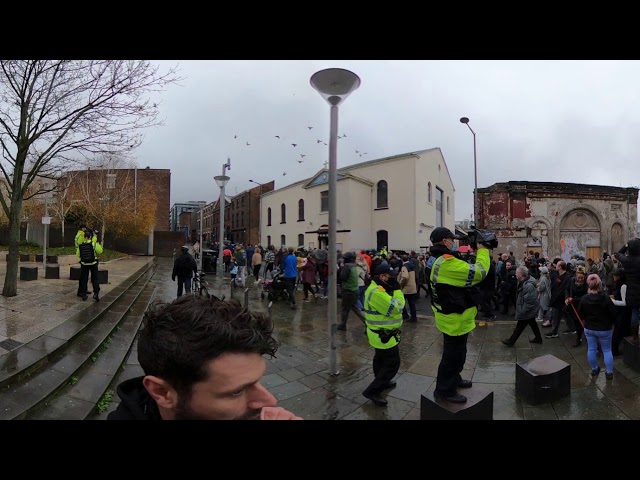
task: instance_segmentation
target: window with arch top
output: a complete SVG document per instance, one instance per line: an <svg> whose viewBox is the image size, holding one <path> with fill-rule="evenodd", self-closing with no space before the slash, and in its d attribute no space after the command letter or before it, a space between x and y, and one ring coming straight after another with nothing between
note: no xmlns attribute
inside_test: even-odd
<svg viewBox="0 0 640 480"><path fill-rule="evenodd" d="M388 183L384 180L380 180L377 185L377 208L379 209L384 208L388 208Z"/></svg>

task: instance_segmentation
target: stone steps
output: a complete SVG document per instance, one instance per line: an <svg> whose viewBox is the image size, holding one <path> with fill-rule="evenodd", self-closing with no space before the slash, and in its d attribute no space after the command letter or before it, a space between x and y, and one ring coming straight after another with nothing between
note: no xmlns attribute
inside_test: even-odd
<svg viewBox="0 0 640 480"><path fill-rule="evenodd" d="M26 419L31 420L83 420L91 415L99 412L97 407L102 406L101 401L108 391L114 399L117 397L115 391L118 380L118 374L125 359L128 355L142 321L143 315L150 302L155 287L147 284L128 312L122 317L122 321L116 326L105 347L101 348L102 344L88 357L82 356L83 362L79 368L70 377L70 381L56 392L56 397L48 399L42 407L27 414ZM108 406L111 401L105 400L102 404Z"/></svg>
<svg viewBox="0 0 640 480"><path fill-rule="evenodd" d="M95 302L87 308L72 316L66 321L45 334L0 356L0 390L23 379L32 371L36 370L55 356L60 351L66 347L71 341L94 321L98 319L112 308L117 301L124 296L131 286L151 270L155 268L157 260L155 258L152 263L146 264L129 278L102 297L99 302Z"/></svg>
<svg viewBox="0 0 640 480"><path fill-rule="evenodd" d="M86 309L44 335L4 355L12 358L4 359L5 368L0 369L0 419L22 419L36 417L40 408L68 384L77 382L76 374L96 356L96 364L99 358L96 354L106 347L117 349L129 349L132 340L125 337L127 333L135 335L138 326L133 321L121 326L122 337L109 339L121 322L125 321L129 310L143 304L146 309L152 291L147 290L147 285L155 271L155 261L142 268L128 280L110 292L99 302ZM100 378L99 367L83 383L83 392L91 388L98 392L101 384L106 388L109 383L105 378ZM75 403L88 402L82 398L73 398ZM87 393L76 395L91 398Z"/></svg>

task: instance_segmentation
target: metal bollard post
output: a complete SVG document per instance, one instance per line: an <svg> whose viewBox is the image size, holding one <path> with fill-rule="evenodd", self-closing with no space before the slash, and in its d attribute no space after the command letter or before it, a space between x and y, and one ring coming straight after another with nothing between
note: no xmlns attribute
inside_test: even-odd
<svg viewBox="0 0 640 480"><path fill-rule="evenodd" d="M271 313L273 302L274 301L270 301L268 305L268 313L270 320L271 318Z"/></svg>
<svg viewBox="0 0 640 480"><path fill-rule="evenodd" d="M248 308L249 300L249 288L246 288L244 292L244 307L247 308Z"/></svg>

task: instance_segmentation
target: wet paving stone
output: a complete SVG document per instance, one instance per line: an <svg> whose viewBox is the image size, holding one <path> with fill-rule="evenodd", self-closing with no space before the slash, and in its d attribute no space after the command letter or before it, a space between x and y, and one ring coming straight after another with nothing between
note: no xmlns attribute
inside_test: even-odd
<svg viewBox="0 0 640 480"><path fill-rule="evenodd" d="M354 403L324 388L317 388L301 395L296 396L280 402L279 405L286 409L307 420L336 420L341 419L358 408L359 404Z"/></svg>
<svg viewBox="0 0 640 480"><path fill-rule="evenodd" d="M397 398L415 403L420 401L421 395L426 392L435 381L435 377L419 375L407 372L396 378L397 387L393 390L389 390L388 396Z"/></svg>
<svg viewBox="0 0 640 480"><path fill-rule="evenodd" d="M33 414L28 415L28 420L83 420L95 408L95 404L93 403L63 395L48 403L46 407Z"/></svg>
<svg viewBox="0 0 640 480"><path fill-rule="evenodd" d="M0 356L0 382L9 381L18 374L35 363L45 358L47 353L23 346Z"/></svg>
<svg viewBox="0 0 640 480"><path fill-rule="evenodd" d="M303 384L299 382L295 381L276 386L272 388L269 388L269 391L280 401L297 396L310 390L310 388Z"/></svg>
<svg viewBox="0 0 640 480"><path fill-rule="evenodd" d="M49 366L50 369L55 370L61 373L69 375L78 370L83 364L87 360L86 356L68 353L66 353L61 357L52 362Z"/></svg>
<svg viewBox="0 0 640 480"><path fill-rule="evenodd" d="M124 360L125 352L121 350L111 348L111 346L98 356L95 362L89 359L90 365L89 369L91 372L111 375L115 374Z"/></svg>
<svg viewBox="0 0 640 480"><path fill-rule="evenodd" d="M49 393L65 383L67 380L67 375L51 369L46 369L34 376L29 378L24 382L14 388L7 389L0 392L0 402L3 400L20 406L23 412L32 407L45 398Z"/></svg>
<svg viewBox="0 0 640 480"><path fill-rule="evenodd" d="M387 396L388 405L385 407L374 406L370 401L364 404L343 418L343 420L401 420L414 408L415 403L400 399Z"/></svg>
<svg viewBox="0 0 640 480"><path fill-rule="evenodd" d="M558 420L558 417L555 412L552 406L548 405L544 406L540 406L524 407L523 410L524 420Z"/></svg>
<svg viewBox="0 0 640 480"><path fill-rule="evenodd" d="M43 335L26 344L27 347L36 350L44 352L47 355L49 355L57 350L66 343L66 341L58 338L47 335Z"/></svg>
<svg viewBox="0 0 640 480"><path fill-rule="evenodd" d="M493 416L494 420L523 420L523 407L521 402L515 393L515 385L505 384L478 384L486 389L494 392L494 401Z"/></svg>
<svg viewBox="0 0 640 480"><path fill-rule="evenodd" d="M67 321L49 331L48 335L54 337L66 340L70 339L87 327L84 324L73 321Z"/></svg>
<svg viewBox="0 0 640 480"><path fill-rule="evenodd" d="M492 383L515 384L515 362L506 363L502 362L479 362L474 372L473 381L479 383Z"/></svg>
<svg viewBox="0 0 640 480"><path fill-rule="evenodd" d="M609 400L614 404L628 417L633 420L640 420L640 395L634 390L635 385L632 381L617 373L614 368L614 376L613 380L607 380L602 372L595 381L596 385Z"/></svg>
<svg viewBox="0 0 640 480"><path fill-rule="evenodd" d="M409 373L432 377L436 377L441 359L441 355L434 355L429 353L421 356L408 370Z"/></svg>
<svg viewBox="0 0 640 480"><path fill-rule="evenodd" d="M306 375L298 369L294 368L295 369L291 369L279 372L278 376L279 375L287 381L294 381L299 380L305 377Z"/></svg>
<svg viewBox="0 0 640 480"><path fill-rule="evenodd" d="M418 406L414 406L402 420L420 420L420 407L418 403Z"/></svg>
<svg viewBox="0 0 640 480"><path fill-rule="evenodd" d="M562 399L552 402L553 407L560 420L621 420L629 418L609 399L605 395L599 388L594 385L593 386L571 390L570 395Z"/></svg>
<svg viewBox="0 0 640 480"><path fill-rule="evenodd" d="M114 376L95 372L85 372L80 378L77 384L76 384L68 391L67 396L96 404L100 400Z"/></svg>
<svg viewBox="0 0 640 480"><path fill-rule="evenodd" d="M313 375L306 376L298 380L311 389L315 389L323 386L327 384L328 380L316 374L311 374Z"/></svg>
<svg viewBox="0 0 640 480"><path fill-rule="evenodd" d="M277 373L282 370L281 369L272 363L269 357L265 357L266 362L266 366L265 375L276 373Z"/></svg>
<svg viewBox="0 0 640 480"><path fill-rule="evenodd" d="M265 388L270 389L274 387L288 383L288 381L279 374L269 374L271 375L266 375L262 377L261 383Z"/></svg>

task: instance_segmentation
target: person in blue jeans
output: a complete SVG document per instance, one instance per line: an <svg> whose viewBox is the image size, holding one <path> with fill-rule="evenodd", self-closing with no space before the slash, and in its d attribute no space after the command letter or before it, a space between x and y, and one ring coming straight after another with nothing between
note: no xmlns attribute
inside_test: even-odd
<svg viewBox="0 0 640 480"><path fill-rule="evenodd" d="M587 278L588 293L581 298L578 308L578 314L584 325L584 333L587 339L588 347L587 358L592 369L591 376L597 376L601 370L597 360L597 353L598 341L601 346L604 358L606 379L609 380L613 379L612 329L616 318L616 308L611 299L603 293L601 278L596 274L590 274Z"/></svg>
<svg viewBox="0 0 640 480"><path fill-rule="evenodd" d="M295 283L298 277L297 258L292 247L288 247L288 253L282 262L281 269L283 273L282 278L286 285L286 288L289 296L290 306L291 309L296 309L295 292Z"/></svg>

